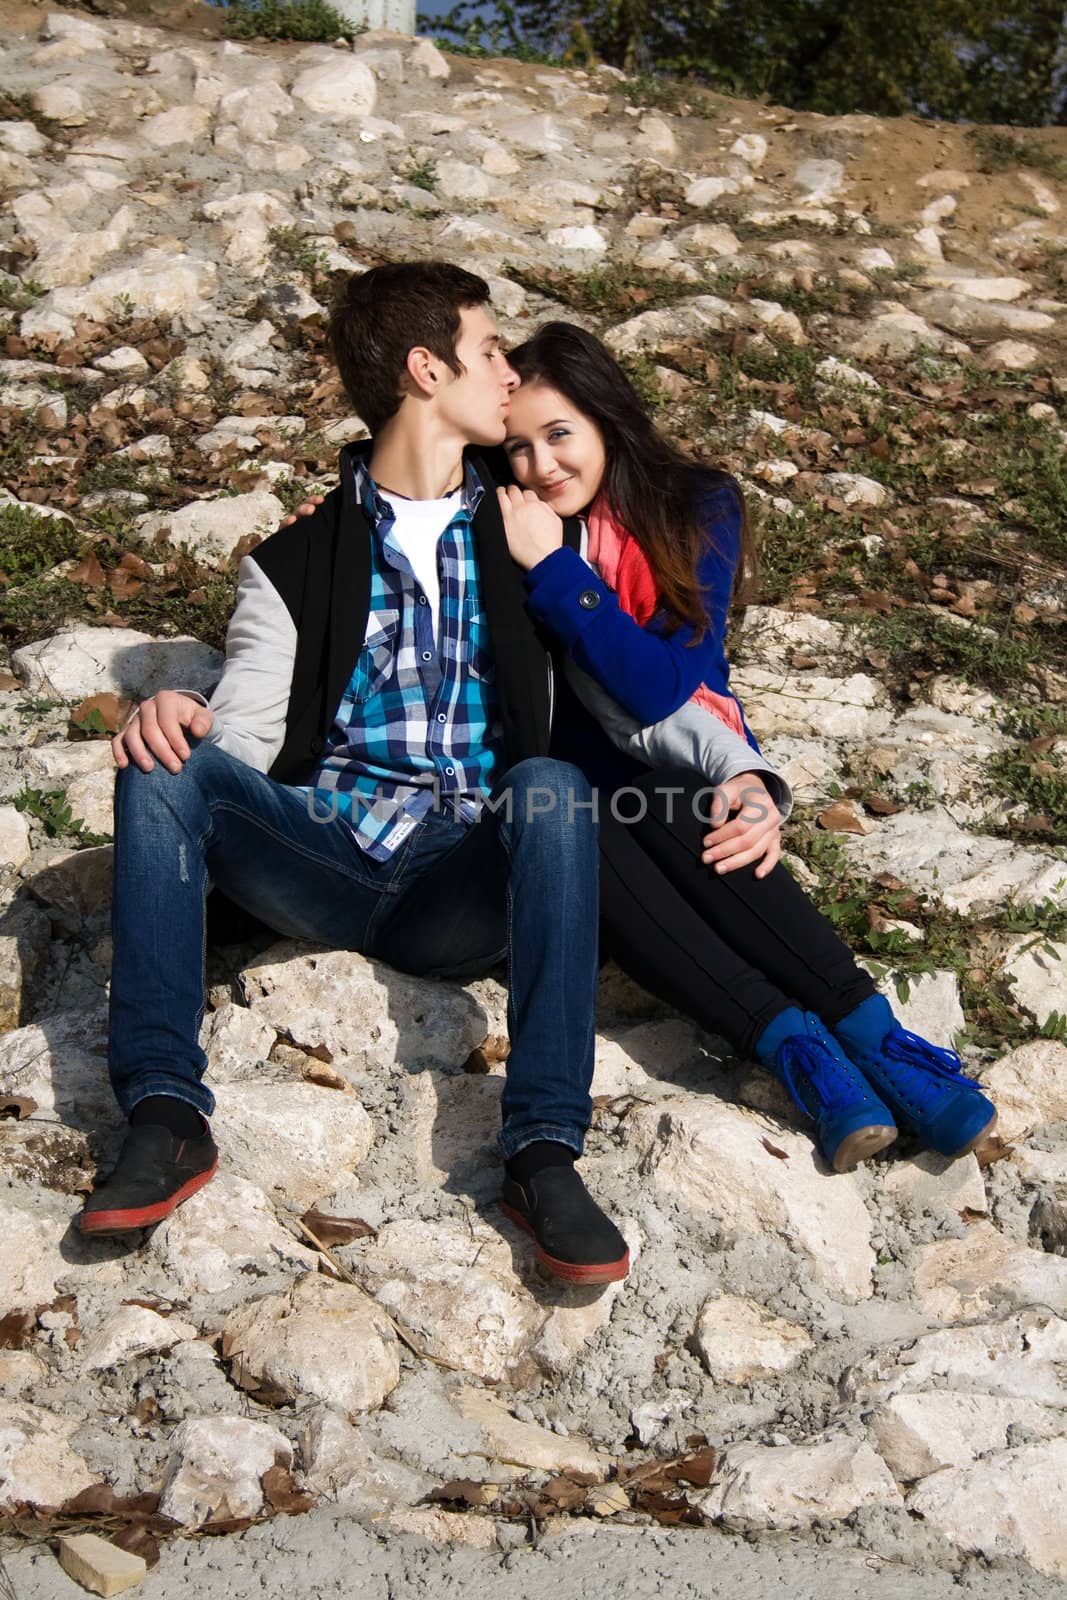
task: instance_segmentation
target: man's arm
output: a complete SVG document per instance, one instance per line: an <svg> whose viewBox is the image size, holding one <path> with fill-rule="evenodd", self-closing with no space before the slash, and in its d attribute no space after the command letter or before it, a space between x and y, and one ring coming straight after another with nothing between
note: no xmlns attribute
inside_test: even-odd
<svg viewBox="0 0 1067 1600"><path fill-rule="evenodd" d="M236 605L227 633L225 667L208 707L200 695L187 691L163 691L143 702L111 745L117 766L126 767L131 759L144 771L151 771L155 759L174 773L191 754L184 732L214 743L257 770L267 773L283 744L298 632L286 605L252 556L241 561Z"/></svg>

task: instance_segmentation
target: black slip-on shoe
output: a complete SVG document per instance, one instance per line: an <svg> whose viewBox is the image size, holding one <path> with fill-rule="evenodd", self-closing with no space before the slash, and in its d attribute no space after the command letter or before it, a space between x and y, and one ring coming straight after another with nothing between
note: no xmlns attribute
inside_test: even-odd
<svg viewBox="0 0 1067 1600"><path fill-rule="evenodd" d="M218 1152L206 1125L202 1137L183 1138L156 1124L130 1128L115 1167L109 1177L93 1191L77 1221L82 1234L100 1235L117 1234L144 1228L165 1219L180 1204L211 1180L217 1170Z"/></svg>
<svg viewBox="0 0 1067 1600"><path fill-rule="evenodd" d="M554 1277L566 1283L580 1285L607 1283L624 1279L629 1269L629 1249L621 1233L593 1200L574 1166L547 1167L522 1184L505 1177L500 1207L509 1218L533 1236L536 1243L536 1258Z"/></svg>

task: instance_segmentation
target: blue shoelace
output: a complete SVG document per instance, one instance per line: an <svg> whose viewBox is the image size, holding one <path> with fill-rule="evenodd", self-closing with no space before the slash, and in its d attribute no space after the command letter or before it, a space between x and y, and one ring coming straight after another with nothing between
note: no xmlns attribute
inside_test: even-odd
<svg viewBox="0 0 1067 1600"><path fill-rule="evenodd" d="M795 1101L811 1115L815 1114L798 1091L793 1075L800 1071L808 1081L823 1108L831 1112L836 1106L845 1104L847 1097L842 1095L840 1081L835 1083L833 1074L840 1075L842 1066L833 1053L817 1036L796 1034L783 1041L778 1054L778 1063L783 1083Z"/></svg>
<svg viewBox="0 0 1067 1600"><path fill-rule="evenodd" d="M926 1071L960 1086L981 1087L976 1081L964 1074L960 1057L954 1050L935 1046L920 1036L898 1026L887 1035L883 1042L880 1053L887 1059L905 1066Z"/></svg>

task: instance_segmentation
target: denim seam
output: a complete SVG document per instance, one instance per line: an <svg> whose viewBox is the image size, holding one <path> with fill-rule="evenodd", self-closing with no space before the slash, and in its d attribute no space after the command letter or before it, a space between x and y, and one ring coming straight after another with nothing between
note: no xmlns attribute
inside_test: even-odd
<svg viewBox="0 0 1067 1600"><path fill-rule="evenodd" d="M383 894L398 893L398 886L394 886L395 875L384 883L376 883L330 858L321 857L286 835L279 833L259 816L245 808L228 800L208 801L209 812L213 816L218 810L238 816L260 829L263 833L295 855L319 867L334 871L362 888Z"/></svg>

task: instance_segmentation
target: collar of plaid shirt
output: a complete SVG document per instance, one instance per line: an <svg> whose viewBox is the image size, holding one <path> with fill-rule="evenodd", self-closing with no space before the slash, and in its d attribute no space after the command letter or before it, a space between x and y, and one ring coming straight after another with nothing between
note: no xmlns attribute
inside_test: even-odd
<svg viewBox="0 0 1067 1600"><path fill-rule="evenodd" d="M387 860L435 805L446 805L464 822L475 820L478 796L489 791L502 749L502 734L497 714L491 641L483 605L471 521L485 490L473 466L466 463L462 503L438 541L438 562L441 585L439 638L435 641L430 608L398 543L392 537L396 513L379 493L365 460L351 459L356 496L371 529L371 599L364 644L335 716L324 756L309 785L317 809L348 820L363 851L375 859Z"/></svg>

